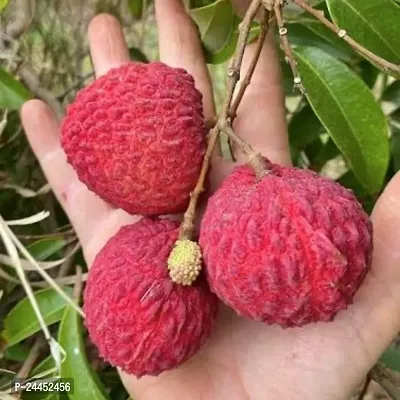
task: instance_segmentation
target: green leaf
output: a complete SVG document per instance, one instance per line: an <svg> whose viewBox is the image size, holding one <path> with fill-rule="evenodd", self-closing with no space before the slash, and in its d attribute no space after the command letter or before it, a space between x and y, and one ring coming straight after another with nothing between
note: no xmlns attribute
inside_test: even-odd
<svg viewBox="0 0 400 400"><path fill-rule="evenodd" d="M130 59L131 59L135 61L146 63L150 62L149 61L145 54L138 48L134 47L130 47L129 50Z"/></svg>
<svg viewBox="0 0 400 400"><path fill-rule="evenodd" d="M42 261L47 259L54 254L58 253L66 244L65 240L61 238L53 238L49 239L42 239L35 242L28 246L27 248L32 256L38 261Z"/></svg>
<svg viewBox="0 0 400 400"><path fill-rule="evenodd" d="M397 105L400 105L400 80L393 82L384 92L382 98L383 101L391 102Z"/></svg>
<svg viewBox="0 0 400 400"><path fill-rule="evenodd" d="M310 106L305 106L297 113L293 116L290 122L288 130L289 137L289 141L291 145L299 149L303 149L309 144L319 137L319 135L325 132L325 130L318 118L313 111Z"/></svg>
<svg viewBox="0 0 400 400"><path fill-rule="evenodd" d="M18 343L12 346L5 349L4 353L4 357L9 360L18 361L25 361L25 360L29 354L30 350L27 346Z"/></svg>
<svg viewBox="0 0 400 400"><path fill-rule="evenodd" d="M366 196L368 194L367 193L356 177L352 171L348 171L337 180L341 185L347 188L352 190L357 198L359 199Z"/></svg>
<svg viewBox="0 0 400 400"><path fill-rule="evenodd" d="M22 300L9 312L4 321L4 330L3 335L8 347L20 342L30 336L34 334L40 330L40 326L28 298L27 297ZM36 291L35 296L47 326L53 324L61 320L66 306L65 301L53 288ZM65 287L64 290L68 295L72 295L72 289L69 287Z"/></svg>
<svg viewBox="0 0 400 400"><path fill-rule="evenodd" d="M386 365L387 367L400 372L400 347L396 347L392 344L385 352L381 357L380 361Z"/></svg>
<svg viewBox="0 0 400 400"><path fill-rule="evenodd" d="M390 120L396 124L400 124L400 108L397 108L399 109L393 111L389 116Z"/></svg>
<svg viewBox="0 0 400 400"><path fill-rule="evenodd" d="M34 376L45 372L53 369L55 366L54 360L52 356L49 356L43 360L32 370L31 375L32 376Z"/></svg>
<svg viewBox="0 0 400 400"><path fill-rule="evenodd" d="M25 101L29 99L31 96L30 92L18 81L10 74L6 71L0 67L0 108L4 109L13 110L19 109Z"/></svg>
<svg viewBox="0 0 400 400"><path fill-rule="evenodd" d="M288 37L292 46L314 46L326 51L326 52L347 62L350 62L356 59L356 55L349 45L348 45L336 35L318 21L310 18L301 23L293 23L288 26Z"/></svg>
<svg viewBox="0 0 400 400"><path fill-rule="evenodd" d="M231 48L228 53L235 50L230 47L235 46L237 39L237 26L239 21L229 0L218 0L213 3L202 7L189 10L189 13L198 26L202 42L205 49L206 60L210 63L216 63L216 61L213 62L213 57L221 58L221 52L227 48Z"/></svg>
<svg viewBox="0 0 400 400"><path fill-rule="evenodd" d="M323 145L319 151L314 157L310 158L311 166L312 164L313 169L320 170L321 170L324 165L330 160L331 160L340 154L340 152L333 140L330 137L327 142Z"/></svg>
<svg viewBox="0 0 400 400"><path fill-rule="evenodd" d="M358 72L361 78L362 78L369 88L373 88L381 71L368 61L364 60L357 65Z"/></svg>
<svg viewBox="0 0 400 400"><path fill-rule="evenodd" d="M128 5L129 9L133 15L137 18L142 18L143 14L147 7L147 0L128 0Z"/></svg>
<svg viewBox="0 0 400 400"><path fill-rule="evenodd" d="M206 62L210 64L217 64L222 63L229 59L234 53L239 34L238 27L241 20L236 14L229 0L218 0L201 7L187 10L198 27L205 52ZM259 33L259 27L256 23L251 29L249 40L253 40Z"/></svg>
<svg viewBox="0 0 400 400"><path fill-rule="evenodd" d="M390 141L392 158L392 163L394 171L395 172L399 171L400 169L400 127L398 126L392 126L392 133Z"/></svg>
<svg viewBox="0 0 400 400"><path fill-rule="evenodd" d="M68 307L65 311L63 318L60 325L58 340L60 344L65 350L67 355L65 360L61 366L61 377L70 378L74 378L74 393L69 395L70 399L75 400L104 400L109 399L102 384L91 368L85 354L85 348L83 340L82 326L80 318L74 309Z"/></svg>
<svg viewBox="0 0 400 400"><path fill-rule="evenodd" d="M298 63L300 74L307 92L307 97L314 111L364 187L371 193L378 192L383 184L389 161L389 146L387 121L379 105L375 100L371 92L364 82L344 64L328 54L319 49L310 47L302 47L294 50Z"/></svg>
<svg viewBox="0 0 400 400"><path fill-rule="evenodd" d="M0 12L8 5L9 1L10 0L0 0Z"/></svg>
<svg viewBox="0 0 400 400"><path fill-rule="evenodd" d="M333 20L340 28L345 29L350 36L369 50L395 64L400 63L400 6L396 4L391 0L327 0L328 8Z"/></svg>

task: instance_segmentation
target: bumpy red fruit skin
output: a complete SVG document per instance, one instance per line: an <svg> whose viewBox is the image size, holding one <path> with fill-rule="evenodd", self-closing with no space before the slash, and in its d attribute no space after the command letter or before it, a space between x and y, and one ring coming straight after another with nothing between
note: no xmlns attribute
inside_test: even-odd
<svg viewBox="0 0 400 400"><path fill-rule="evenodd" d="M123 209L132 214L153 215L180 212L186 208L190 193L196 184L205 151L205 140L206 130L203 116L202 97L200 93L195 87L193 78L183 69L172 68L162 63L156 62L150 64L132 63L113 69L79 92L75 100L68 108L62 126L61 143L67 155L68 162L74 167L80 179L87 187L113 206Z"/></svg>
<svg viewBox="0 0 400 400"><path fill-rule="evenodd" d="M193 355L205 342L209 336L218 310L218 299L209 289L204 280L199 279L191 286L181 286L172 282L167 267L167 259L178 236L178 223L167 219L154 221L146 218L135 224L122 227L118 233L110 239L97 256L90 270L84 294L84 311L86 315L86 324L91 340L98 348L101 356L113 365L119 367L126 372L140 377L144 375L157 375L164 371L175 368Z"/></svg>
<svg viewBox="0 0 400 400"><path fill-rule="evenodd" d="M364 278L370 266L372 249L372 226L367 215L351 192L334 182L310 171L270 165L271 172L258 183L251 167L245 166L237 167L210 199L201 226L200 241L211 289L228 305L242 315L271 324L275 323L285 327L300 326L312 322L333 320L338 311L347 307Z"/></svg>

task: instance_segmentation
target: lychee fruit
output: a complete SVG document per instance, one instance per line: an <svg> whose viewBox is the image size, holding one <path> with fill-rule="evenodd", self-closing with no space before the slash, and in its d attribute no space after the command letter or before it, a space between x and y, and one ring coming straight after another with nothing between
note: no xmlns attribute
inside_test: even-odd
<svg viewBox="0 0 400 400"><path fill-rule="evenodd" d="M207 277L212 291L239 314L269 324L278 324L284 327L301 326L316 321L331 321L338 312L349 305L370 267L372 251L372 226L368 216L352 193L332 180L322 177L311 171L269 164L269 170L261 179L257 179L252 168L246 165L237 167L209 200L202 222L199 241L203 254Z"/></svg>
<svg viewBox="0 0 400 400"><path fill-rule="evenodd" d="M181 212L188 204L190 193L194 188L200 172L206 145L206 128L203 114L202 95L195 87L193 77L183 69L170 67L160 62L145 64L132 62L111 70L78 93L74 102L68 108L61 128L61 142L69 163L74 167L80 180L91 190L108 203L131 214L152 215Z"/></svg>
<svg viewBox="0 0 400 400"><path fill-rule="evenodd" d="M201 276L190 286L181 285L173 282L169 275L167 261L177 239L179 231L179 223L168 219L152 219L144 218L137 223L122 227L106 244L97 256L90 270L84 294L84 309L86 316L85 322L91 339L98 349L101 356L112 365L120 368L127 373L140 377L144 375L157 375L164 371L175 368L195 354L209 337L218 311L218 300Z"/></svg>

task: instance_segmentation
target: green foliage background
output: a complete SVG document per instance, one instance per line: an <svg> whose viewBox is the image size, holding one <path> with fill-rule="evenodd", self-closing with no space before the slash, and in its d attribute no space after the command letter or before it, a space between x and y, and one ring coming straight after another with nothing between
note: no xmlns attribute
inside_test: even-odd
<svg viewBox="0 0 400 400"><path fill-rule="evenodd" d="M88 22L96 13L108 12L116 16L123 24L132 59L143 62L158 59L157 37L152 0L93 0L89 2L37 0L27 28L14 37L7 37L7 26L17 18L23 1L0 0L0 7L3 36L1 48L0 89L1 128L0 145L0 213L5 220L27 217L44 209L50 211L50 217L39 223L15 227L14 231L35 258L44 263L58 283L71 295L81 267L85 279L87 268L68 220L52 194L24 135L18 112L24 101L32 97L42 97L59 111L71 102L78 90L94 79L85 33ZM281 51L281 63L284 81L289 138L293 163L300 168L310 168L334 179L355 192L367 211L371 211L377 198L392 176L400 169L400 81L357 53L313 17L290 5L285 12L290 39L306 91L304 95L293 87L293 77ZM68 398L84 400L126 399L127 395L115 371L99 359L94 348L90 344L80 318L55 291L46 284L25 262L26 271L46 323L66 352L66 358L61 368L62 376L76 378L75 393ZM30 376L54 369L54 363L47 348L43 343L39 324L3 246L0 251L0 328L2 332L0 350L0 392L25 362L35 345L41 348ZM394 63L400 64L400 8L398 0L319 0L311 2L366 48ZM188 11L198 26L215 89L215 97L218 106L224 93L227 63L235 48L240 20L229 0L184 0ZM382 361L395 370L400 371L400 350L394 342L382 357ZM251 39L257 38L258 28L257 23L252 27ZM40 399L36 396L23 394L23 400ZM52 395L47 400L66 399L66 396ZM65 258L62 263L53 262Z"/></svg>

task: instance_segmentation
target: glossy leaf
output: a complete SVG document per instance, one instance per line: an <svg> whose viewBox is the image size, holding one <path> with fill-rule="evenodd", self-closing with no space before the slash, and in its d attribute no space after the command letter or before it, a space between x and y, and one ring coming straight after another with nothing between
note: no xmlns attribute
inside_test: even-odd
<svg viewBox="0 0 400 400"><path fill-rule="evenodd" d="M352 171L348 171L337 180L341 185L347 188L352 190L357 198L359 199L366 196L368 194L367 193L364 188L360 183Z"/></svg>
<svg viewBox="0 0 400 400"><path fill-rule="evenodd" d="M398 110L393 111L390 115L390 119L396 123L396 124L400 124L400 108L396 109Z"/></svg>
<svg viewBox="0 0 400 400"><path fill-rule="evenodd" d="M0 67L0 108L3 109L15 110L20 108L24 102L30 98L31 96L30 92L18 81L9 73Z"/></svg>
<svg viewBox="0 0 400 400"><path fill-rule="evenodd" d="M321 123L310 106L305 106L297 113L293 116L290 122L288 130L290 144L298 149L302 149L309 144L319 137L325 130Z"/></svg>
<svg viewBox="0 0 400 400"><path fill-rule="evenodd" d="M314 111L364 187L371 193L377 192L382 187L389 161L389 146L387 121L379 105L375 100L371 92L364 82L344 64L320 49L308 47L294 49L298 61L300 73L307 92L307 97Z"/></svg>
<svg viewBox="0 0 400 400"><path fill-rule="evenodd" d="M229 57L231 52L234 51L234 47L237 40L237 26L239 21L229 0L218 0L213 3L203 7L189 10L189 13L198 26L202 42L205 49L206 59L209 63L216 63L216 60L212 61L214 57L221 58L221 52L227 49L226 57Z"/></svg>
<svg viewBox="0 0 400 400"><path fill-rule="evenodd" d="M299 16L301 14L305 13L305 12L302 8L291 2L287 2L289 3L285 5L283 12L284 10L284 17L288 18L295 18ZM318 4L323 3L326 1L324 0L307 0L307 4L314 6L314 7L320 5Z"/></svg>
<svg viewBox="0 0 400 400"><path fill-rule="evenodd" d="M80 317L73 308L68 307L65 311L59 330L58 340L60 344L66 352L66 358L61 366L61 377L70 378L74 378L74 393L69 395L70 399L75 400L109 400L104 388L99 380L91 368L85 354L85 348L83 340L82 325Z"/></svg>
<svg viewBox="0 0 400 400"><path fill-rule="evenodd" d="M30 349L26 346L19 343L5 349L4 353L4 357L9 360L18 361L24 361L27 357L29 355Z"/></svg>
<svg viewBox="0 0 400 400"><path fill-rule="evenodd" d="M373 88L381 71L368 61L364 60L358 64L356 72L358 72L361 78L362 78L369 88Z"/></svg>
<svg viewBox="0 0 400 400"><path fill-rule="evenodd" d="M27 248L32 256L38 261L42 261L47 259L61 250L66 244L65 240L61 238L52 238L50 239L42 239L35 242L28 246Z"/></svg>
<svg viewBox="0 0 400 400"><path fill-rule="evenodd" d="M333 33L321 23L319 21L312 19L307 19L300 23L293 23L288 26L288 36L292 46L315 46L347 62L354 60L357 56L351 48L346 43Z"/></svg>
<svg viewBox="0 0 400 400"><path fill-rule="evenodd" d="M387 367L399 372L400 372L400 347L392 345L387 349L381 357L380 361L386 365Z"/></svg>
<svg viewBox="0 0 400 400"><path fill-rule="evenodd" d="M149 61L144 53L138 48L134 47L130 47L129 50L130 59L141 62L146 63L150 62Z"/></svg>
<svg viewBox="0 0 400 400"><path fill-rule="evenodd" d="M327 162L333 159L340 154L340 152L333 140L330 137L326 143L324 143L324 144L320 150L315 156L310 159L311 164L313 168L319 171Z"/></svg>
<svg viewBox="0 0 400 400"><path fill-rule="evenodd" d="M346 30L350 36L372 52L396 64L400 63L400 6L391 0L327 0L329 11L335 23L341 28Z"/></svg>
<svg viewBox="0 0 400 400"><path fill-rule="evenodd" d="M386 101L391 102L397 105L400 105L400 81L395 81L387 88L383 94L382 99L382 100Z"/></svg>
<svg viewBox="0 0 400 400"><path fill-rule="evenodd" d="M400 127L398 126L393 126L392 129L392 133L390 142L391 146L392 162L394 172L396 172L400 170Z"/></svg>
<svg viewBox="0 0 400 400"><path fill-rule="evenodd" d="M11 346L21 341L34 334L40 330L40 326L28 298L24 298L8 313L4 321L4 330L3 335L6 341L7 346ZM57 294L53 288L36 291L35 296L47 326L53 324L61 320L66 307L66 301ZM64 290L68 295L72 295L72 289L66 286Z"/></svg>

